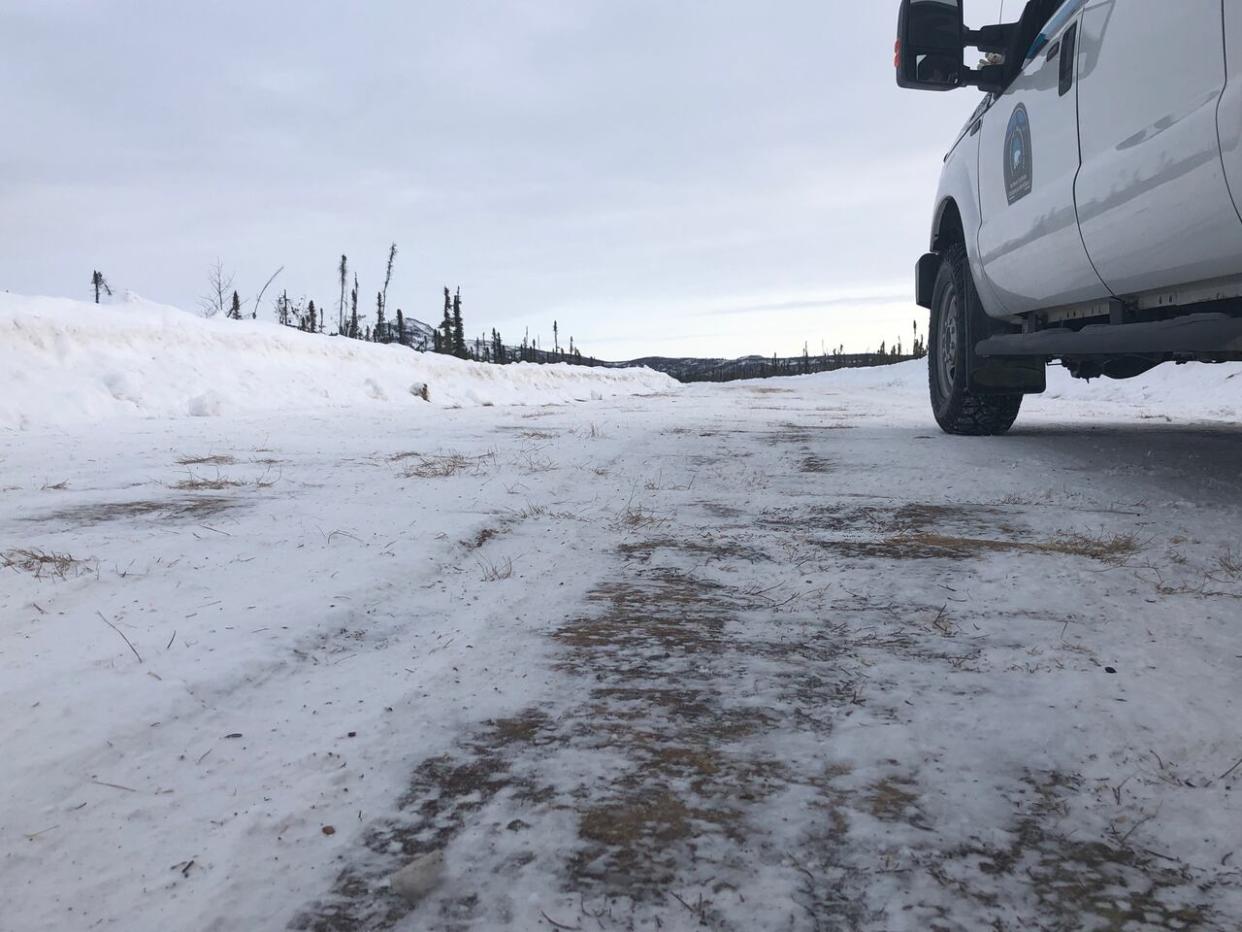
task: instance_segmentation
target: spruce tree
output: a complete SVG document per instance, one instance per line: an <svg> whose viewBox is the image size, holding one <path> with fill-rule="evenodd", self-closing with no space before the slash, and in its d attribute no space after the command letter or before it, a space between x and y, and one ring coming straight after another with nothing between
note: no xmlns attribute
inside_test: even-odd
<svg viewBox="0 0 1242 932"><path fill-rule="evenodd" d="M228 319L241 320L241 305L238 292L234 289L232 296L231 304L227 315Z"/></svg>
<svg viewBox="0 0 1242 932"><path fill-rule="evenodd" d="M444 299L443 318L440 328L441 334L439 343L441 352L445 354L452 354L454 350L454 332L451 308L452 306L449 288L445 286L444 291Z"/></svg>
<svg viewBox="0 0 1242 932"><path fill-rule="evenodd" d="M467 358L469 354L466 347L464 336L464 327L461 309L461 301L460 288L458 288L453 298L452 309L453 340L454 354L461 358Z"/></svg>
<svg viewBox="0 0 1242 932"><path fill-rule="evenodd" d="M402 310L398 307L397 314L398 343L405 345L407 341L407 337L404 316Z"/></svg>
<svg viewBox="0 0 1242 932"><path fill-rule="evenodd" d="M308 332L312 333L316 332L317 327L316 318L317 311L313 300L311 300L308 305L306 319L306 324L305 328Z"/></svg>
<svg viewBox="0 0 1242 932"><path fill-rule="evenodd" d="M385 314L384 311L384 296L382 292L377 292L377 321L375 327L374 334L376 342L387 342Z"/></svg>
<svg viewBox="0 0 1242 932"><path fill-rule="evenodd" d="M350 297L351 305L351 312L349 328L349 336L353 339L360 339L359 321L357 310L358 286L358 281L355 273L353 286Z"/></svg>

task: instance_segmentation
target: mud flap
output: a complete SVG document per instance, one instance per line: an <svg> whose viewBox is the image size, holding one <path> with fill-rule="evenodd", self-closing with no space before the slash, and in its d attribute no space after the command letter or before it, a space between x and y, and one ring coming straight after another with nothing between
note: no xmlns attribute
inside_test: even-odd
<svg viewBox="0 0 1242 932"><path fill-rule="evenodd" d="M974 390L981 393L1012 394L1042 394L1046 389L1046 364L1042 358L1027 358L1012 360L999 360L995 358L979 357L972 352L973 362L969 370L970 384Z"/></svg>
<svg viewBox="0 0 1242 932"><path fill-rule="evenodd" d="M1045 357L1011 357L981 356L977 351L980 344L991 337L1011 333L1013 329L1003 322L989 317L984 311L972 281L969 285L971 293L968 303L968 335L970 351L967 355L967 373L971 389L982 394L1041 394L1047 390Z"/></svg>

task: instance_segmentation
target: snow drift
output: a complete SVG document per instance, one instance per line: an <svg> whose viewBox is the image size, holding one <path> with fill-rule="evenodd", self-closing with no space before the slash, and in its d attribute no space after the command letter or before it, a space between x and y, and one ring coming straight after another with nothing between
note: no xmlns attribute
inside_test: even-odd
<svg viewBox="0 0 1242 932"><path fill-rule="evenodd" d="M295 331L269 322L205 319L181 310L132 297L117 305L97 305L72 300L0 294L0 429L66 425L116 417L208 416L331 407L401 405L538 405L667 391L678 384L669 377L647 369L609 370L566 365L485 365L432 354L420 354L399 345L380 345Z"/></svg>
<svg viewBox="0 0 1242 932"><path fill-rule="evenodd" d="M1119 381L1101 378L1089 382L1072 378L1062 366L1052 364L1048 369L1048 389L1043 395L1027 397L1018 420L1019 428L1035 414L1058 420L1083 417L1103 418L1137 414L1141 417L1223 421L1242 421L1242 363L1207 364L1191 363L1184 365L1164 364L1134 379ZM930 423L926 360L919 360L881 367L852 369L792 377L797 380L813 380L823 383L824 390L863 396L873 394L909 403L903 409Z"/></svg>

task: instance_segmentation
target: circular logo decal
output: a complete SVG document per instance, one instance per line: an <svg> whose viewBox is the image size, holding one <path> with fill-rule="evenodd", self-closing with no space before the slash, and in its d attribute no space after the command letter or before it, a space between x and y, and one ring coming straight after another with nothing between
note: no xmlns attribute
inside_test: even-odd
<svg viewBox="0 0 1242 932"><path fill-rule="evenodd" d="M1028 112L1023 104L1018 104L1010 118L1005 138L1004 174L1008 203L1012 204L1031 193L1033 185L1033 159L1031 127Z"/></svg>

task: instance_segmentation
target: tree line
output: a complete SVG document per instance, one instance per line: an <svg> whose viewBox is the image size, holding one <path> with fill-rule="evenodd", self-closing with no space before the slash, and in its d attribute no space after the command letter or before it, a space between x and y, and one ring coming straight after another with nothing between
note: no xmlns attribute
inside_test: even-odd
<svg viewBox="0 0 1242 932"><path fill-rule="evenodd" d="M398 247L394 242L387 252L382 285L376 292L373 317L360 306L361 288L357 271L351 268L348 256L342 253L335 269L338 293L335 324L330 322L330 309L305 297L292 297L284 289L274 298L273 307L278 324L303 331L385 344L398 343L422 352L432 352L469 360L501 364L516 362L572 362L585 361L571 336L567 350L560 345L559 321L553 323L554 345L551 351L540 346L539 338L531 339L528 331L520 344L508 345L497 329L468 339L463 314L462 290L445 287L441 322L434 327L408 315L399 307L391 314L387 298L396 267ZM208 291L198 302L205 317L223 316L229 319L257 318L264 294L283 269L277 269L248 307L244 307L231 274L227 274L219 259L208 271Z"/></svg>
<svg viewBox="0 0 1242 932"><path fill-rule="evenodd" d="M373 323L366 311L359 311L360 287L357 271L351 269L347 255L342 254L335 270L339 289L335 325L329 326L329 308L303 296L292 299L283 288L272 303L277 323L301 331L377 343L399 343L421 352L431 352L484 363L565 363L589 366L610 365L592 356L584 356L572 337L562 346L559 322L554 319L552 348L542 345L540 337L531 338L528 327L520 344L507 344L497 329L467 339L463 316L461 289L445 287L441 322L434 327L406 315L399 306L393 315L388 314L388 293L394 273L399 249L394 241L387 252L382 286L376 293ZM883 364L925 357L926 344L915 321L911 348L907 354L900 338L890 348L886 340L875 353L845 354L843 346L812 356L806 343L801 357L748 357L699 370L671 373L683 381L721 381L814 373L847 367ZM266 292L285 269L281 266L268 279L252 300L244 304L232 273L226 273L223 262L217 259L207 272L208 291L198 300L202 316L235 320L256 319ZM93 269L91 281L95 304L114 293L102 272Z"/></svg>

